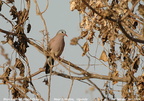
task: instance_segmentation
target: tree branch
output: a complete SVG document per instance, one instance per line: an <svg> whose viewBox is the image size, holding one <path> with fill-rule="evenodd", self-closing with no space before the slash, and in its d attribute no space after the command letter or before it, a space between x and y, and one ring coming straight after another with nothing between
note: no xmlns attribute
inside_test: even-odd
<svg viewBox="0 0 144 101"><path fill-rule="evenodd" d="M106 98L99 87L89 79L86 79L99 91L101 95L103 100Z"/></svg>
<svg viewBox="0 0 144 101"><path fill-rule="evenodd" d="M69 79L77 80L81 80L94 79L95 78L96 79L100 79L114 81L124 82L128 82L129 81L129 77L113 77L105 75L93 74L92 74L89 76L85 76L81 77L73 76L62 73L56 72L57 71L52 71L52 75L55 75L63 77ZM44 68L40 68L38 71L32 74L31 73L31 77L33 77L41 73L42 72L46 71L45 70ZM22 80L26 77L15 77L17 78L10 77L9 80ZM134 78L134 82L144 82L142 80L138 79L138 78L137 76L135 80ZM5 78L4 76L0 75L0 78L1 80ZM31 78L29 76L26 78Z"/></svg>
<svg viewBox="0 0 144 101"><path fill-rule="evenodd" d="M138 39L130 36L125 30L122 26L120 19L117 23L118 23L119 27L125 36L129 39L135 42L144 43L144 40Z"/></svg>
<svg viewBox="0 0 144 101"><path fill-rule="evenodd" d="M135 42L144 43L144 40L141 40L130 36L125 30L122 26L121 22L123 21L119 20L118 21L114 19L110 18L106 16L107 17L104 17L93 8L84 0L81 1L90 9L95 13L102 17L104 19L106 19L110 21L114 22L118 24L120 29L127 38Z"/></svg>
<svg viewBox="0 0 144 101"><path fill-rule="evenodd" d="M90 73L87 71L86 71L80 67L76 65L71 62L61 58L58 60L66 64L79 71L85 76L82 77L70 76L66 74L60 73L53 71L52 74L60 76L65 78L77 80L83 80L91 78L94 78L106 80L116 81L123 82L128 82L129 80L129 78L125 77L112 77L104 75L94 74ZM27 38L27 39L29 43L30 44L36 48L43 54L48 56L49 54L49 52L44 50L43 48L32 41L31 40ZM10 32L0 29L0 32L2 32L9 35L15 35L15 33ZM31 73L31 77L32 77L44 71L44 69L40 69L40 70L32 74ZM20 77L16 78L16 80L20 80L24 79L23 77ZM141 80L137 79L135 79L134 82L138 82L137 81L141 82ZM5 77L0 76L0 79L2 79ZM13 80L13 78L8 78L11 80Z"/></svg>

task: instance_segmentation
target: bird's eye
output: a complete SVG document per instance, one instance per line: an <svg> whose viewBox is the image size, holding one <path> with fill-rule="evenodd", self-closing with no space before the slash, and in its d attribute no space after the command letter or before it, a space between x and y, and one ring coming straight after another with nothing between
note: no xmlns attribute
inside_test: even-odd
<svg viewBox="0 0 144 101"><path fill-rule="evenodd" d="M59 30L59 33L66 33L66 31L64 30Z"/></svg>
<svg viewBox="0 0 144 101"><path fill-rule="evenodd" d="M58 33L62 33L66 34L66 31L64 30L59 30Z"/></svg>

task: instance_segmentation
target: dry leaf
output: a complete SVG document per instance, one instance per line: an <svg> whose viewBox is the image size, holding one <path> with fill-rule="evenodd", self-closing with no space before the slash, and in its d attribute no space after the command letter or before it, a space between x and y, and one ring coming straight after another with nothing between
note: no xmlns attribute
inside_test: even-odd
<svg viewBox="0 0 144 101"><path fill-rule="evenodd" d="M83 52L82 56L83 56L89 51L89 47L88 42L85 42L82 48L83 48Z"/></svg>
<svg viewBox="0 0 144 101"><path fill-rule="evenodd" d="M129 91L129 85L127 84L123 86L121 92L122 97L125 98L129 95L128 89Z"/></svg>
<svg viewBox="0 0 144 101"><path fill-rule="evenodd" d="M128 64L127 63L123 61L122 63L122 67L124 70L129 69Z"/></svg>
<svg viewBox="0 0 144 101"><path fill-rule="evenodd" d="M31 29L31 24L28 24L27 27L27 33L29 33Z"/></svg>
<svg viewBox="0 0 144 101"><path fill-rule="evenodd" d="M8 79L9 81L9 77L11 70L10 68L6 68L5 72L2 74L2 77L4 77L3 81L4 85Z"/></svg>
<svg viewBox="0 0 144 101"><path fill-rule="evenodd" d="M45 85L48 85L49 81L48 82L48 78L44 78L43 83L44 81Z"/></svg>
<svg viewBox="0 0 144 101"><path fill-rule="evenodd" d="M25 66L24 65L20 59L16 58L15 65L15 67L19 69L20 70L20 74L19 75L23 77L24 77L25 70Z"/></svg>
<svg viewBox="0 0 144 101"><path fill-rule="evenodd" d="M140 4L138 7L139 14L144 17L144 5Z"/></svg>
<svg viewBox="0 0 144 101"><path fill-rule="evenodd" d="M100 60L104 60L102 61L106 62L108 61L108 58L105 51L103 49L103 51L100 57Z"/></svg>
<svg viewBox="0 0 144 101"><path fill-rule="evenodd" d="M81 33L81 37L84 38L86 35L87 37L88 31L82 31Z"/></svg>
<svg viewBox="0 0 144 101"><path fill-rule="evenodd" d="M118 77L119 75L118 71L114 71L116 72L112 73L112 77ZM113 81L113 85L119 82L117 81Z"/></svg>
<svg viewBox="0 0 144 101"><path fill-rule="evenodd" d="M88 35L87 40L89 40L90 43L93 43L93 39L94 33L92 30Z"/></svg>
<svg viewBox="0 0 144 101"><path fill-rule="evenodd" d="M75 10L77 5L75 1L70 1L70 9L71 11Z"/></svg>
<svg viewBox="0 0 144 101"><path fill-rule="evenodd" d="M12 6L9 12L11 13L9 14L13 16L12 20L16 19L17 15L17 8L14 6Z"/></svg>
<svg viewBox="0 0 144 101"><path fill-rule="evenodd" d="M108 37L108 33L104 33L102 36L102 40L101 38L103 45L105 45L106 40L107 42Z"/></svg>
<svg viewBox="0 0 144 101"><path fill-rule="evenodd" d="M29 80L26 76L23 81L22 86L23 87L25 92L27 93L29 90L28 91L29 84Z"/></svg>
<svg viewBox="0 0 144 101"><path fill-rule="evenodd" d="M110 93L113 97L114 95L114 94L113 90L107 90L109 91L109 95Z"/></svg>
<svg viewBox="0 0 144 101"><path fill-rule="evenodd" d="M132 67L134 72L136 73L139 67L140 61L139 57L137 55L134 59L134 61L132 65L134 67Z"/></svg>
<svg viewBox="0 0 144 101"><path fill-rule="evenodd" d="M96 5L96 7L101 8L105 6L103 5L102 0L97 0L97 1L95 5ZM94 2L95 3L95 2Z"/></svg>
<svg viewBox="0 0 144 101"><path fill-rule="evenodd" d="M138 0L131 0L132 5L134 5L137 1Z"/></svg>
<svg viewBox="0 0 144 101"><path fill-rule="evenodd" d="M21 98L21 95L18 90L13 87L11 89L12 97L13 99L17 98Z"/></svg>
<svg viewBox="0 0 144 101"><path fill-rule="evenodd" d="M76 37L72 39L71 40L70 45L77 45L78 44L78 40L80 40Z"/></svg>

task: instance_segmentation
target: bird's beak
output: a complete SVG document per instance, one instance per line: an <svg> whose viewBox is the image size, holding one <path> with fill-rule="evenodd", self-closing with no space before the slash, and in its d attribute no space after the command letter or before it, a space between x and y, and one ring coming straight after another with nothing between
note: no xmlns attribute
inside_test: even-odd
<svg viewBox="0 0 144 101"><path fill-rule="evenodd" d="M66 34L64 35L68 37L68 35Z"/></svg>

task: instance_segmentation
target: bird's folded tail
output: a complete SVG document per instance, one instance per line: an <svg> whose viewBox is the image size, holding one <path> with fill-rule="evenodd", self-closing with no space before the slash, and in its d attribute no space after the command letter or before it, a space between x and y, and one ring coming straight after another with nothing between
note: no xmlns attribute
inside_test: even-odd
<svg viewBox="0 0 144 101"><path fill-rule="evenodd" d="M53 67L54 63L54 59L52 57L48 56L47 59L47 60L44 67L45 68L45 72L46 74L50 73L50 67Z"/></svg>

